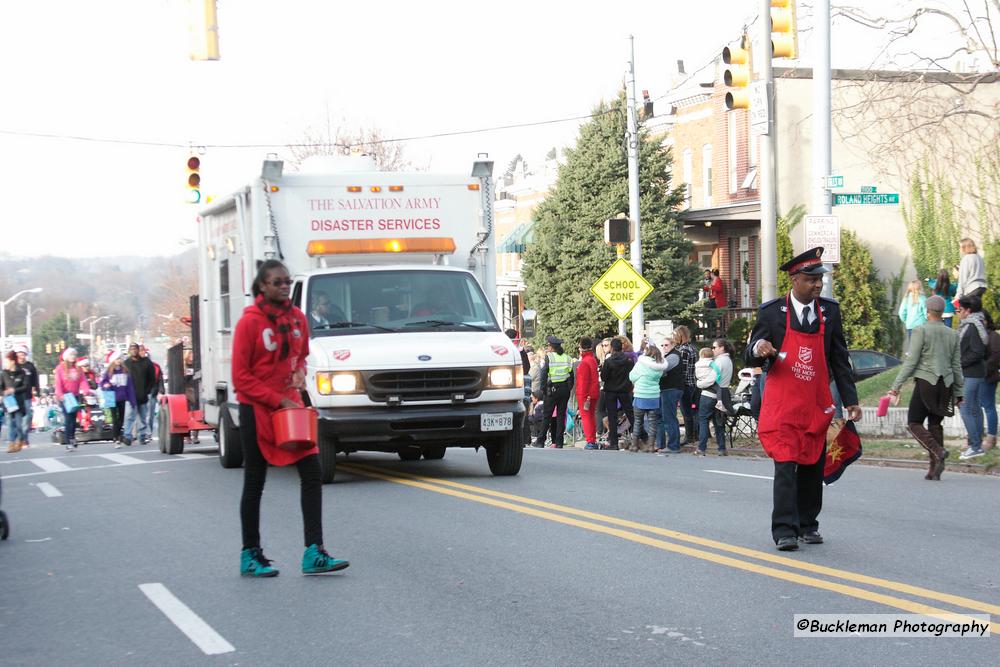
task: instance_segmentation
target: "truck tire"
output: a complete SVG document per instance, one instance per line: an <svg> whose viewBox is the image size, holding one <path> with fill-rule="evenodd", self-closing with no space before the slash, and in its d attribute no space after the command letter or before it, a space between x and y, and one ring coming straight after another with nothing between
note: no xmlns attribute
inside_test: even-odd
<svg viewBox="0 0 1000 667"><path fill-rule="evenodd" d="M318 447L319 451L319 460L321 471L321 483L328 484L334 481L336 466L336 439L324 439L321 437Z"/></svg>
<svg viewBox="0 0 1000 667"><path fill-rule="evenodd" d="M431 446L433 447L428 447L424 450L423 455L426 460L439 460L444 458L446 450L446 446Z"/></svg>
<svg viewBox="0 0 1000 667"><path fill-rule="evenodd" d="M239 429L234 427L229 409L223 405L220 409L220 422L217 431L219 450L219 459L222 467L227 469L240 468L243 464L243 453Z"/></svg>
<svg viewBox="0 0 1000 667"><path fill-rule="evenodd" d="M494 476L509 476L518 474L522 463L523 453L523 445L521 441L521 428L516 428L511 431L500 441L488 445L486 449L489 467Z"/></svg>
<svg viewBox="0 0 1000 667"><path fill-rule="evenodd" d="M413 448L409 448L401 450L397 451L399 458L403 461L416 461L420 459L422 454L421 450Z"/></svg>
<svg viewBox="0 0 1000 667"><path fill-rule="evenodd" d="M171 433L170 430L171 419L169 406L164 405L158 427L158 434L161 445L161 451L166 454L171 455L175 455L182 454L184 449L184 435Z"/></svg>

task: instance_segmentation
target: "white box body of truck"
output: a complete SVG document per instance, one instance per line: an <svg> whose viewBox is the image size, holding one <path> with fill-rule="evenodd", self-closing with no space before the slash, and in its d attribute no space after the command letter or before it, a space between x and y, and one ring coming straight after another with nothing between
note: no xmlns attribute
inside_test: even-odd
<svg viewBox="0 0 1000 667"><path fill-rule="evenodd" d="M311 328L306 381L308 400L320 413L320 461L325 481L332 481L337 452L372 451L396 452L405 460L442 458L447 447L485 447L494 474L517 474L521 464L524 409L523 371L518 350L500 329L488 295L495 294L495 241L492 228L492 177L374 171L368 158L339 160L319 166L322 173L282 173L281 162L266 162L261 177L202 212L199 219L199 291L195 321L197 400L205 425L216 427L224 467L241 465L237 400L231 381L232 334L243 309L252 302L251 285L260 262L273 258L284 262L293 278L292 302L305 312Z"/></svg>

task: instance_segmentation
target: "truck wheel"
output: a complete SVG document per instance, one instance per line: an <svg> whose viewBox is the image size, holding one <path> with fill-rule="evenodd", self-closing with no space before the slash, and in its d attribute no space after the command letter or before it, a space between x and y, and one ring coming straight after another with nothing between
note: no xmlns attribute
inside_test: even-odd
<svg viewBox="0 0 1000 667"><path fill-rule="evenodd" d="M321 438L318 446L319 452L319 459L321 471L321 480L323 484L328 484L334 481L336 466L336 439L325 439Z"/></svg>
<svg viewBox="0 0 1000 667"><path fill-rule="evenodd" d="M432 446L434 447L429 447L424 450L423 455L426 460L439 460L444 458L446 450L446 446Z"/></svg>
<svg viewBox="0 0 1000 667"><path fill-rule="evenodd" d="M507 434L501 441L488 445L486 449L489 466L493 476L504 476L517 475L521 466L523 454L523 446L520 440L520 429L516 428Z"/></svg>
<svg viewBox="0 0 1000 667"><path fill-rule="evenodd" d="M183 453L184 445L184 438L183 434L174 434L170 432L171 417L169 407L164 404L158 428L158 435L163 453L170 455L177 455Z"/></svg>
<svg viewBox="0 0 1000 667"><path fill-rule="evenodd" d="M232 419L227 406L221 406L220 411L220 422L217 432L220 464L224 468L229 469L242 467L243 462L243 454L239 430L233 426Z"/></svg>
<svg viewBox="0 0 1000 667"><path fill-rule="evenodd" d="M416 461L420 459L422 454L421 450L412 448L405 449L397 451L399 458L403 461Z"/></svg>

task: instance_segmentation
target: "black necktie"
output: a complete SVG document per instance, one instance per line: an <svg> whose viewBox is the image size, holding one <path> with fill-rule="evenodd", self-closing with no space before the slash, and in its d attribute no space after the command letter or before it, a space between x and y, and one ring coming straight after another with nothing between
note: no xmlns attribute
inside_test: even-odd
<svg viewBox="0 0 1000 667"><path fill-rule="evenodd" d="M810 305L805 305L802 312L801 324L805 327L809 327L811 323L810 322Z"/></svg>

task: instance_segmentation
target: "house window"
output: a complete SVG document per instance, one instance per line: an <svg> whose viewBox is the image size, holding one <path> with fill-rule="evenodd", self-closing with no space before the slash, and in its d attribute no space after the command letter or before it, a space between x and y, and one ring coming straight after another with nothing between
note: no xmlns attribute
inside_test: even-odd
<svg viewBox="0 0 1000 667"><path fill-rule="evenodd" d="M703 195L703 205L709 208L712 204L712 147L710 143L703 146L703 186L704 190Z"/></svg>
<svg viewBox="0 0 1000 667"><path fill-rule="evenodd" d="M693 173L693 151L690 149L686 149L683 153L683 182L685 189L685 201L689 209L692 203Z"/></svg>
<svg viewBox="0 0 1000 667"><path fill-rule="evenodd" d="M737 192L738 181L737 144L737 137L736 114L730 112L727 116L727 145L728 181L729 193L733 194Z"/></svg>

